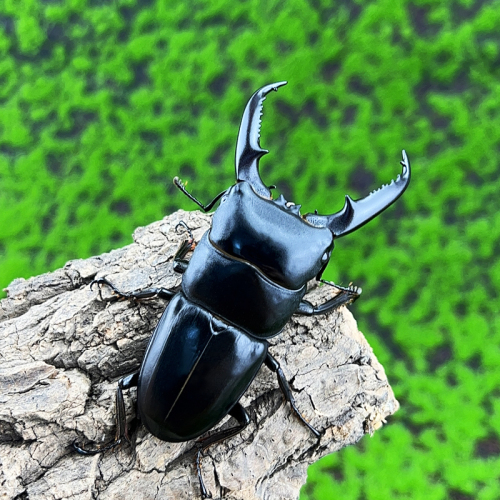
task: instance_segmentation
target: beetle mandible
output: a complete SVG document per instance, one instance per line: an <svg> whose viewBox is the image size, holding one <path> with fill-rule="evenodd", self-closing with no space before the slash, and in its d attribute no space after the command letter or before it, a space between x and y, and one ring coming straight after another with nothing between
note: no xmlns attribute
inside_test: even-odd
<svg viewBox="0 0 500 500"><path fill-rule="evenodd" d="M300 206L286 201L282 195L276 201L259 175L259 159L269 151L260 148L260 128L263 103L268 93L286 84L279 82L262 87L252 95L244 111L236 146L236 183L215 197L208 205L204 205L188 192L177 176L173 183L207 213L220 199L220 204L213 216L211 227L196 245L189 228L182 223L190 236L180 246L174 258L174 270L183 274L182 289L176 292L162 287L132 292L120 292L105 278L96 279L90 284L107 285L118 297L140 299L159 297L170 300L150 340L140 370L119 380L116 397L117 438L108 445L91 449L74 444L76 451L83 454L95 454L112 448L128 438L123 393L124 389L137 385L137 415L146 429L161 440L179 442L195 439L210 430L228 414L237 421L237 425L214 433L198 443L197 471L203 498L211 497L204 485L200 467L201 455L210 445L235 435L248 425L250 417L239 401L263 364L276 373L280 387L298 418L319 438L321 434L304 419L296 407L290 386L278 362L268 351L268 339L278 334L293 314L318 315L352 302L359 297L361 290L353 286L344 288L320 279L330 259L335 239L356 230L387 208L402 195L410 182L410 163L403 149L402 172L395 180L355 202L347 195L343 209L332 215L300 214ZM316 307L304 299L307 282L313 278L336 287L340 293ZM188 261L183 258L194 248L193 257Z"/></svg>

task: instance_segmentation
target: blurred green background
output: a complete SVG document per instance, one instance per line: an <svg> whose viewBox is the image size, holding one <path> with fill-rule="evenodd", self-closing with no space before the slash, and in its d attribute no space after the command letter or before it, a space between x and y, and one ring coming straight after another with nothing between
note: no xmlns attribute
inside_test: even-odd
<svg viewBox="0 0 500 500"><path fill-rule="evenodd" d="M358 198L399 174L401 149L406 148L413 166L412 185L396 205L361 230L338 241L326 277L346 286L351 280L365 289L362 298L352 307L361 327L384 366L402 407L387 427L357 445L313 464L300 500L351 499L500 499L500 320L498 316L500 218L498 209L500 125L500 5L499 1L425 0L336 1L332 0L243 1L77 0L4 0L0 5L0 285L58 268L70 259L87 257L130 243L132 231L180 208L196 209L171 183L176 174L205 202L234 182L234 145L244 105L253 91L266 83L287 79L290 84L266 100L261 144L272 152L261 161L262 178L307 211L334 212L341 208L345 192Z"/></svg>

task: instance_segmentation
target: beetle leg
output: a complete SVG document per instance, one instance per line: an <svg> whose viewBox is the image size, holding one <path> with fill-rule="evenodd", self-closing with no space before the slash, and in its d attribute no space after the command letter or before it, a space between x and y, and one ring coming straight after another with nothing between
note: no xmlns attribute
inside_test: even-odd
<svg viewBox="0 0 500 500"><path fill-rule="evenodd" d="M190 242L194 242L194 237L191 230L183 220L181 220L175 227L175 231L178 232L177 229L180 227L184 227L184 228L188 233Z"/></svg>
<svg viewBox="0 0 500 500"><path fill-rule="evenodd" d="M218 200L226 193L226 190L220 193L210 202L206 205L203 204L190 193L186 189L182 181L176 176L173 180L174 185L182 191L188 198L194 202L205 212L210 211Z"/></svg>
<svg viewBox="0 0 500 500"><path fill-rule="evenodd" d="M121 299L147 299L159 297L165 299L172 299L178 292L164 288L155 288L147 289L131 292L121 292L109 281L105 278L99 278L93 280L90 284L91 290L96 283L99 287L99 294L102 301L103 299L101 292L101 285L106 285L110 287L113 293Z"/></svg>
<svg viewBox="0 0 500 500"><path fill-rule="evenodd" d="M273 372L277 375L279 385L286 399L290 404L293 410L298 417L309 429L319 440L321 433L309 424L304 418L299 411L297 407L289 384L282 370L278 361L268 352L265 361L266 366Z"/></svg>
<svg viewBox="0 0 500 500"><path fill-rule="evenodd" d="M250 422L250 418L247 412L240 403L236 403L236 405L229 411L229 415L236 419L238 423L237 426L228 428L208 436L208 437L197 440L195 444L199 447L196 460L197 473L203 498L212 498L211 494L207 490L203 481L201 469L201 458L208 447L216 443L230 438L241 432Z"/></svg>
<svg viewBox="0 0 500 500"><path fill-rule="evenodd" d="M323 279L321 279L317 280L324 284L331 286L341 291L350 292L355 292L359 295L361 295L362 291L361 287L356 286L351 284L347 287L344 287Z"/></svg>
<svg viewBox="0 0 500 500"><path fill-rule="evenodd" d="M299 314L309 316L323 314L347 304L354 302L361 295L362 289L356 286L342 287L326 281L324 280L320 280L321 282L332 286L340 290L340 293L333 298L317 306L313 306L308 300L302 300L294 314Z"/></svg>
<svg viewBox="0 0 500 500"><path fill-rule="evenodd" d="M189 261L183 258L187 253L193 249L194 244L189 240L184 240L180 245L174 257L174 261L173 270L179 274L183 274L186 270L188 266Z"/></svg>
<svg viewBox="0 0 500 500"><path fill-rule="evenodd" d="M115 404L116 431L115 440L104 446L97 445L97 448L90 449L79 446L77 442L73 442L73 448L79 453L85 455L92 455L104 452L114 448L120 444L124 440L130 443L130 441L126 419L126 414L123 394L123 390L127 389L131 387L136 387L138 382L139 371L135 372L122 378L118 381Z"/></svg>
<svg viewBox="0 0 500 500"><path fill-rule="evenodd" d="M188 267L189 261L184 259L184 258L189 252L194 250L196 244L191 230L184 221L180 221L175 228L176 232L179 227L183 227L188 231L189 239L182 241L174 257L174 263L173 267L174 271L180 274L184 273Z"/></svg>

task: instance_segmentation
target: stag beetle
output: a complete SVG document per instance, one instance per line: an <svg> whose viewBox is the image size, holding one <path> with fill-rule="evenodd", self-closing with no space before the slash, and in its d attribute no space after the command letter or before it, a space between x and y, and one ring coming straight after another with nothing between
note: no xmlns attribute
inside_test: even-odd
<svg viewBox="0 0 500 500"><path fill-rule="evenodd" d="M346 196L343 209L334 215L300 214L300 206L286 201L282 195L276 201L259 175L259 159L269 151L260 148L260 128L263 103L268 93L286 84L279 82L262 87L252 95L244 111L236 145L236 183L215 197L208 205L204 205L188 192L177 176L173 184L207 213L220 199L220 204L213 216L211 227L196 245L188 227L182 223L190 236L180 246L174 258L174 270L184 274L180 292L159 288L130 292L120 292L105 278L95 279L92 284L109 286L118 297L141 299L160 297L170 300L150 340L140 370L119 380L116 398L117 437L108 445L91 449L74 444L76 451L83 454L92 454L108 450L128 439L123 392L126 388L137 386L137 415L149 432L167 442L180 442L195 439L210 430L229 413L238 424L215 433L198 442L197 471L203 498L210 496L204 485L200 468L201 456L208 446L237 434L249 423L249 416L239 401L263 364L276 373L280 387L296 415L317 438L321 433L306 422L296 407L290 386L278 362L268 351L268 339L278 334L293 314L318 315L354 301L361 293L360 288L335 286L340 293L316 307L303 299L308 281L315 278L326 283L321 277L330 259L335 239L356 230L391 205L406 189L410 180L410 164L404 150L402 175L357 202ZM189 262L183 258L194 249Z"/></svg>

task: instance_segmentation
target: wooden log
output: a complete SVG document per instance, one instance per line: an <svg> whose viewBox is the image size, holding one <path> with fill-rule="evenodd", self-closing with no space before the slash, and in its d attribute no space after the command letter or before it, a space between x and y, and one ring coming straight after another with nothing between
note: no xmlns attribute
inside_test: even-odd
<svg viewBox="0 0 500 500"><path fill-rule="evenodd" d="M63 269L26 280L17 278L7 289L8 297L0 302L0 499L154 499L197 499L200 493L196 472L194 442L168 443L160 441L139 425L133 436L133 443L96 456L80 456L71 449L73 441L108 441L114 438L114 401L117 378L138 369L150 336L167 302L163 300L135 301L113 301L108 290L103 290L103 301L89 285L93 278L106 276L120 289L129 291L156 286L171 288L181 285L181 277L172 270L173 255L184 236L174 231L178 220L184 220L193 231L196 241L209 228L210 216L195 212L178 211L165 219L135 230L133 244L103 255L69 262ZM202 462L205 481L214 498L237 499L296 499L306 479L307 466L321 457L357 441L366 433L373 433L399 407L382 369L348 309L344 308L320 317L294 316L281 334L271 340L271 351L281 364L293 389L297 404L306 419L323 433L319 442L296 417L284 399L274 375L264 366L242 400L251 417L251 423L241 434L209 448ZM310 292L308 299L314 302L332 294L332 287L320 287ZM134 415L135 388L126 392L128 416Z"/></svg>

